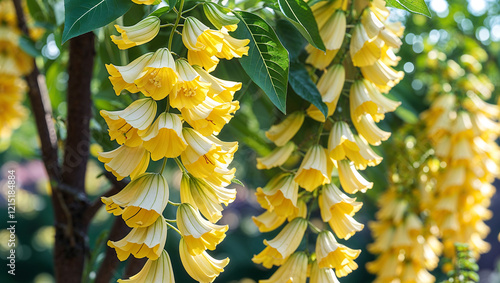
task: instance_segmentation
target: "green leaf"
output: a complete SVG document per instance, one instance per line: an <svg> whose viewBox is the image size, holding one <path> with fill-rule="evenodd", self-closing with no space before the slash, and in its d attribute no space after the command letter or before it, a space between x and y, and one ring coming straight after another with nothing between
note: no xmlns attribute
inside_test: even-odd
<svg viewBox="0 0 500 283"><path fill-rule="evenodd" d="M319 50L326 51L324 44L320 36L317 24L314 16L310 8L307 3L302 0L277 0L281 11L287 18L299 31L307 40L308 42Z"/></svg>
<svg viewBox="0 0 500 283"><path fill-rule="evenodd" d="M63 43L72 38L91 31L106 25L113 21L127 12L133 4L133 2L129 0L87 0L83 1L79 0L65 0L65 9L66 13L65 20L65 24L62 39L62 43Z"/></svg>
<svg viewBox="0 0 500 283"><path fill-rule="evenodd" d="M33 57L36 57L41 55L41 50L36 47L34 42L28 37L24 35L22 36L20 36L18 42L18 46L26 53Z"/></svg>
<svg viewBox="0 0 500 283"><path fill-rule="evenodd" d="M239 185L244 186L244 185L241 181L236 178L233 178L231 181L231 182Z"/></svg>
<svg viewBox="0 0 500 283"><path fill-rule="evenodd" d="M171 7L167 6L163 6L165 7L162 7L154 11L147 16L152 16L159 17L166 13L168 13L171 9Z"/></svg>
<svg viewBox="0 0 500 283"><path fill-rule="evenodd" d="M169 9L173 9L177 3L177 0L169 0L165 1L167 2L169 7L171 8Z"/></svg>
<svg viewBox="0 0 500 283"><path fill-rule="evenodd" d="M307 42L303 37L297 35L298 31L291 22L281 19L276 22L276 32L280 40L289 53L290 59L292 61L296 60L299 56L303 50Z"/></svg>
<svg viewBox="0 0 500 283"><path fill-rule="evenodd" d="M288 53L279 40L276 34L270 25L257 15L247 12L239 11L234 13L240 19L237 30L231 34L238 39L250 39L248 55L238 59L245 71L249 76L264 92L278 109L284 113L286 112L286 99L288 80L289 64Z"/></svg>
<svg viewBox="0 0 500 283"><path fill-rule="evenodd" d="M409 11L409 12L419 14L426 16L430 18L431 14L424 0L387 0L386 2L387 6L396 8Z"/></svg>
<svg viewBox="0 0 500 283"><path fill-rule="evenodd" d="M311 79L309 74L303 64L296 62L292 62L290 65L290 70L289 81L292 88L298 95L318 108L323 114L327 118L328 108L322 100L321 94L314 83Z"/></svg>

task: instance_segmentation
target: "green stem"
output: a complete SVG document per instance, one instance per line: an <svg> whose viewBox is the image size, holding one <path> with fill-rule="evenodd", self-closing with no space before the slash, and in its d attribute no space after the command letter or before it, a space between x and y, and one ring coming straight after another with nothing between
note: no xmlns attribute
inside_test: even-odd
<svg viewBox="0 0 500 283"><path fill-rule="evenodd" d="M322 134L324 126L324 123L321 123L318 131L318 135L316 143L319 144L321 136L323 136L320 134Z"/></svg>
<svg viewBox="0 0 500 283"><path fill-rule="evenodd" d="M166 221L167 226L168 226L172 229L176 231L178 234L182 236L182 233L174 226L167 222Z"/></svg>
<svg viewBox="0 0 500 283"><path fill-rule="evenodd" d="M308 221L309 226L311 229L311 231L317 234L319 234L321 231L321 229L320 229L313 224L312 222Z"/></svg>
<svg viewBox="0 0 500 283"><path fill-rule="evenodd" d="M160 25L160 28L168 27L172 27L175 25L171 23L168 24L166 24Z"/></svg>
<svg viewBox="0 0 500 283"><path fill-rule="evenodd" d="M178 221L175 219L165 219L166 222L175 223Z"/></svg>
<svg viewBox="0 0 500 283"><path fill-rule="evenodd" d="M177 28L179 24L180 19L181 19L183 7L184 5L184 0L181 0L179 8L179 10L177 13L177 17L171 33L170 32L168 43L168 49L171 50L173 37Z"/></svg>
<svg viewBox="0 0 500 283"><path fill-rule="evenodd" d="M184 174L188 173L187 172L187 171L184 166L181 162L177 156L176 158L173 159L176 161L176 162L179 168L182 172Z"/></svg>
<svg viewBox="0 0 500 283"><path fill-rule="evenodd" d="M163 174L164 169L165 169L168 158L164 158L162 166L160 173L161 174Z"/></svg>
<svg viewBox="0 0 500 283"><path fill-rule="evenodd" d="M182 12L181 14L184 14L189 12L193 10L198 6L204 4L202 3L197 3L196 5Z"/></svg>
<svg viewBox="0 0 500 283"><path fill-rule="evenodd" d="M179 206L182 204L180 203L176 203L169 200L168 203L171 205L175 206Z"/></svg>

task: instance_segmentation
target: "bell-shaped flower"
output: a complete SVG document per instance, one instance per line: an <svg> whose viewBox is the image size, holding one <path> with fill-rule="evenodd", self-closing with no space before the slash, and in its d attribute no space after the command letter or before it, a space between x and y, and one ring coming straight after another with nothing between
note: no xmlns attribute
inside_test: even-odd
<svg viewBox="0 0 500 283"><path fill-rule="evenodd" d="M256 196L259 203L265 209L272 211L281 216L287 217L298 213L297 201L299 186L294 180L294 175L285 173L277 176L270 181L264 188L257 188Z"/></svg>
<svg viewBox="0 0 500 283"><path fill-rule="evenodd" d="M133 180L121 191L113 196L100 198L106 206L106 210L115 215L121 215L128 226L133 228L140 227L146 227L152 225L163 212L168 202L169 192L168 183L162 175L157 173L144 173Z"/></svg>
<svg viewBox="0 0 500 283"><path fill-rule="evenodd" d="M315 261L311 264L310 279L310 283L340 283L335 275L334 271L330 268L319 268L318 263L319 262Z"/></svg>
<svg viewBox="0 0 500 283"><path fill-rule="evenodd" d="M191 108L203 102L208 92L210 85L209 83L202 81L200 76L190 64L185 59L179 59L175 61L176 70L179 75L179 79L170 97L170 105L178 109L187 108Z"/></svg>
<svg viewBox="0 0 500 283"><path fill-rule="evenodd" d="M180 115L162 112L158 117L154 123L146 130L139 132L141 134L144 148L151 152L151 158L155 161L165 157L170 158L178 157L183 152L187 146L187 143L182 134L182 122L179 116Z"/></svg>
<svg viewBox="0 0 500 283"><path fill-rule="evenodd" d="M161 257L167 236L167 226L164 218L160 215L153 224L147 227L133 228L129 234L119 241L108 241L108 246L115 249L117 256L120 261L126 260L129 256L131 254L138 258L142 258L147 257L148 259L155 260Z"/></svg>
<svg viewBox="0 0 500 283"><path fill-rule="evenodd" d="M199 209L203 216L213 223L217 222L222 217L222 213L223 208L221 204L227 205L235 200L236 196L236 189L229 189L215 185L203 179L196 178L188 174L184 174L181 180L180 189L181 203L188 203L195 208Z"/></svg>
<svg viewBox="0 0 500 283"><path fill-rule="evenodd" d="M241 89L242 83L238 82L229 81L220 79L211 75L206 71L198 66L194 66L195 70L201 77L204 81L210 83L210 86L208 94L214 100L221 103L230 102L233 100L235 92Z"/></svg>
<svg viewBox="0 0 500 283"><path fill-rule="evenodd" d="M121 145L125 144L130 147L136 147L143 143L137 131L144 130L150 126L156 116L157 104L153 99L145 98L132 102L126 109L118 111L111 111L101 110L100 113L105 120L108 126L108 130L111 140L116 140Z"/></svg>
<svg viewBox="0 0 500 283"><path fill-rule="evenodd" d="M381 50L376 44L373 39L370 39L365 28L362 24L356 24L353 31L352 35L349 49L353 64L358 67L369 66L375 64L381 56Z"/></svg>
<svg viewBox="0 0 500 283"><path fill-rule="evenodd" d="M209 55L211 54L204 51L200 51L188 50L188 53L187 58L189 63L194 66L200 66L206 69L208 71L206 72L211 72L216 69L217 66L220 60L214 55Z"/></svg>
<svg viewBox="0 0 500 283"><path fill-rule="evenodd" d="M152 5L156 2L158 1L156 0L133 0L131 1L137 4Z"/></svg>
<svg viewBox="0 0 500 283"><path fill-rule="evenodd" d="M381 91L385 93L389 91L393 87L404 77L404 72L400 71L397 71L390 67L385 64L380 60L376 60L373 64L360 67L362 75L363 73L364 78L370 81L376 85Z"/></svg>
<svg viewBox="0 0 500 283"><path fill-rule="evenodd" d="M179 252L182 263L187 273L195 280L199 282L205 282L209 283L214 281L221 272L224 271L224 267L229 263L229 257L222 260L218 260L213 258L205 251L200 254L196 255L192 255L188 246L184 238L181 238L179 245Z"/></svg>
<svg viewBox="0 0 500 283"><path fill-rule="evenodd" d="M274 265L282 265L289 256L297 249L301 242L308 224L306 219L302 218L295 218L283 228L281 232L271 241L263 240L266 247L262 252L252 258L253 263L262 264L265 268L270 268Z"/></svg>
<svg viewBox="0 0 500 283"><path fill-rule="evenodd" d="M288 217L281 216L277 214L275 210L271 211L267 210L266 211L258 216L253 216L252 219L258 228L261 233L269 232L274 230L283 224L287 218Z"/></svg>
<svg viewBox="0 0 500 283"><path fill-rule="evenodd" d="M274 150L265 157L257 158L257 163L256 167L261 170L264 169L269 169L283 165L289 158L296 148L296 145L292 142L287 142L284 146L275 148Z"/></svg>
<svg viewBox="0 0 500 283"><path fill-rule="evenodd" d="M356 142L349 126L346 122L340 121L334 123L330 132L328 143L328 149L329 155L332 159L337 160L341 160L346 158L346 149L353 151L359 151L359 148Z"/></svg>
<svg viewBox="0 0 500 283"><path fill-rule="evenodd" d="M334 217L329 221L329 225L338 237L346 240L348 239L357 232L361 231L364 227L364 225L356 221L353 217L348 214L341 213L340 211L335 214L339 217Z"/></svg>
<svg viewBox="0 0 500 283"><path fill-rule="evenodd" d="M232 119L233 115L239 108L239 101L226 102L222 103L216 101L208 96L206 96L205 100L201 103L191 108L185 108L181 109L181 113L186 122L190 124L193 128L203 135L208 136L213 134L217 135L226 124Z"/></svg>
<svg viewBox="0 0 500 283"><path fill-rule="evenodd" d="M328 184L323 186L321 192L320 192L318 201L320 209L321 217L324 222L328 222L334 218L341 218L343 214L347 214L353 216L356 212L360 210L362 206L362 202L356 202L356 198L351 198L346 195L342 192L333 184Z"/></svg>
<svg viewBox="0 0 500 283"><path fill-rule="evenodd" d="M130 147L123 145L109 152L99 152L98 160L104 163L105 169L113 174L117 178L118 182L129 175L132 180L146 171L150 161L150 154L144 147L140 145L136 147Z"/></svg>
<svg viewBox="0 0 500 283"><path fill-rule="evenodd" d="M361 250L354 250L347 247L343 245L338 243L332 233L328 231L323 231L319 233L316 244L316 257L318 262L319 268L335 268L337 277L342 277L352 272L352 270L357 269L358 265L354 261L360 254Z"/></svg>
<svg viewBox="0 0 500 283"><path fill-rule="evenodd" d="M368 38L373 39L378 36L385 27L384 25L370 9L365 9L361 17L361 22L365 30L368 37Z"/></svg>
<svg viewBox="0 0 500 283"><path fill-rule="evenodd" d="M323 74L318 81L317 87L322 97L322 101L327 105L328 109L328 116L330 116L335 112L337 105L339 99L344 85L345 79L345 70L343 66L339 64L336 64L323 73ZM326 120L324 116L319 109L312 104L307 110L307 114L312 118L316 120L321 122L325 122Z"/></svg>
<svg viewBox="0 0 500 283"><path fill-rule="evenodd" d="M176 72L174 60L169 50L165 48L161 48L154 52L146 53L125 66L115 66L111 64L105 66L110 74L109 78L117 95L124 89L134 93L141 91L144 95L152 98L156 100L160 100L164 98L172 91L178 80L178 76Z"/></svg>
<svg viewBox="0 0 500 283"><path fill-rule="evenodd" d="M377 113L382 114L395 111L398 106L401 105L401 102L389 99L383 95L381 93L376 87L374 84L367 80L362 80L363 83L366 88L366 89L371 100L376 104L378 108ZM373 119L378 122L377 117L373 115L372 114ZM383 120L383 116L381 116L382 118Z"/></svg>
<svg viewBox="0 0 500 283"><path fill-rule="evenodd" d="M306 63L311 65L318 69L323 70L327 68L328 66L333 60L337 54L339 50L339 49L330 50L326 50L326 52L320 50L311 45L307 45L305 49L309 55L306 60Z"/></svg>
<svg viewBox="0 0 500 283"><path fill-rule="evenodd" d="M361 80L356 80L352 85L350 91L349 99L350 103L350 109L353 117L358 117L364 114L368 114L372 116L373 120L377 122L385 118L384 112L379 114L379 108L376 102L371 99L365 86Z"/></svg>
<svg viewBox="0 0 500 283"><path fill-rule="evenodd" d="M244 55L248 55L248 49L249 51L248 43L251 41L248 39L238 39L234 38L228 34L228 29L227 31L224 27L221 31L223 38L223 45L221 51L215 55L219 58L223 58L229 60L236 58L240 58Z"/></svg>
<svg viewBox="0 0 500 283"><path fill-rule="evenodd" d="M270 278L266 280L259 280L260 283L282 283L287 282L302 283L306 283L308 270L308 257L305 252L296 252L288 258L282 266L280 266Z"/></svg>
<svg viewBox="0 0 500 283"><path fill-rule="evenodd" d="M135 275L126 280L120 279L117 281L120 283L175 283L175 279L174 277L173 270L170 258L167 252L163 249L161 256L156 260L149 259L140 271Z"/></svg>
<svg viewBox="0 0 500 283"><path fill-rule="evenodd" d="M114 43L118 46L118 48L123 50L139 45L141 45L150 41L157 35L160 29L160 19L155 16L148 16L136 24L128 27L116 25L114 26L121 35L119 36L112 35L111 38Z"/></svg>
<svg viewBox="0 0 500 283"><path fill-rule="evenodd" d="M342 45L345 36L346 26L346 19L345 12L341 9L337 9L332 15L320 29L320 35L324 43L327 50L334 50L339 49Z"/></svg>
<svg viewBox="0 0 500 283"><path fill-rule="evenodd" d="M188 203L182 203L177 210L177 222L178 228L181 233L191 255L199 255L207 249L214 250L219 243L226 237L225 233L228 229L227 225L223 226L214 224L202 218L197 209Z"/></svg>
<svg viewBox="0 0 500 283"><path fill-rule="evenodd" d="M223 28L225 28L230 31L235 31L237 28L237 24L239 23L239 19L235 15L229 14L230 10L211 2L206 2L203 6L205 14L209 20L216 28L220 30Z"/></svg>
<svg viewBox="0 0 500 283"><path fill-rule="evenodd" d="M302 162L297 172L295 177L295 181L302 187L307 190L311 192L321 185L330 183L332 171L334 166L333 162L329 156L327 150L320 145L313 145L306 153Z"/></svg>
<svg viewBox="0 0 500 283"><path fill-rule="evenodd" d="M380 145L382 141L386 140L390 137L391 133L381 130L375 123L372 117L368 114L362 114L361 116L355 117L351 111L352 121L359 135L363 137L369 144L374 145Z"/></svg>
<svg viewBox="0 0 500 283"><path fill-rule="evenodd" d="M278 146L284 146L287 142L291 140L301 127L304 120L304 113L300 111L292 113L286 117L283 121L278 124L272 126L265 134L268 139L272 141Z"/></svg>
<svg viewBox="0 0 500 283"><path fill-rule="evenodd" d="M468 112L464 111L459 111L451 127L451 134L453 135L453 139L457 140L463 137L470 138L474 137L473 136L473 126L471 118L471 116Z"/></svg>
<svg viewBox="0 0 500 283"><path fill-rule="evenodd" d="M365 192L373 187L373 183L368 181L362 177L356 169L355 170L354 164L347 160L338 161L338 172L341 185L344 191L350 194L354 194L358 191Z"/></svg>
<svg viewBox="0 0 500 283"><path fill-rule="evenodd" d="M360 170L364 170L368 166L375 166L379 164L384 159L375 152L364 138L354 134L354 138L359 149L359 151L355 151L348 149L350 148L345 149L346 156L354 163L356 169Z"/></svg>
<svg viewBox="0 0 500 283"><path fill-rule="evenodd" d="M207 178L214 182L213 176L218 174L216 168L227 169L228 165L232 162L234 153L238 147L238 142L225 142L221 141L214 136L204 136L195 130L190 128L183 128L183 135L188 144L186 149L181 155L182 161L187 170L196 177L201 178ZM220 182L214 184L226 186L227 184Z"/></svg>
<svg viewBox="0 0 500 283"><path fill-rule="evenodd" d="M216 30L211 30L205 25L197 19L193 17L186 17L182 33L182 40L184 44L189 51L203 51L211 56L215 55L222 50L223 42L223 36L221 32Z"/></svg>

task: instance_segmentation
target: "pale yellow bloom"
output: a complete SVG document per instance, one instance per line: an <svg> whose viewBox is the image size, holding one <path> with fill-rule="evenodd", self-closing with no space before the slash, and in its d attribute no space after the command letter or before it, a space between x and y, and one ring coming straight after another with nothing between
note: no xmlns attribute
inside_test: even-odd
<svg viewBox="0 0 500 283"><path fill-rule="evenodd" d="M328 222L334 218L340 218L343 214L347 214L353 216L356 212L360 210L362 206L362 202L356 202L356 198L351 198L346 195L342 192L333 184L329 184L323 186L319 196L318 202L320 207L321 217L324 222Z"/></svg>
<svg viewBox="0 0 500 283"><path fill-rule="evenodd" d="M301 127L304 120L304 112L298 111L288 115L283 121L278 124L272 126L265 134L268 139L272 141L278 146L284 146L287 142L291 140Z"/></svg>
<svg viewBox="0 0 500 283"><path fill-rule="evenodd" d="M138 133L138 131L144 130L149 127L154 120L156 114L157 106L156 102L152 99L146 98L137 100L131 103L126 109L118 111L111 111L101 110L100 113L105 120L108 126L108 130L111 140L116 140L120 145L124 144L130 147L136 147L143 143Z"/></svg>
<svg viewBox="0 0 500 283"><path fill-rule="evenodd" d="M364 170L368 166L375 166L379 164L384 159L375 152L364 138L355 134L354 138L359 149L359 151L354 151L347 148L345 149L346 155L355 165L356 169L360 170Z"/></svg>
<svg viewBox="0 0 500 283"><path fill-rule="evenodd" d="M141 91L145 96L149 96L156 100L160 100L166 97L173 89L177 82L178 78L176 71L174 60L169 50L165 48L160 48L155 52L146 53L125 66L115 66L111 64L105 66L110 75L109 79L113 85L116 95L120 95L121 91L124 89L134 93Z"/></svg>
<svg viewBox="0 0 500 283"><path fill-rule="evenodd" d="M266 247L262 252L252 258L253 263L262 264L265 268L270 268L274 265L282 265L285 261L299 246L308 224L306 219L302 218L295 218L283 228L281 232L271 241L263 240Z"/></svg>
<svg viewBox="0 0 500 283"><path fill-rule="evenodd" d="M233 100L235 92L241 89L242 83L238 82L229 81L220 79L211 75L206 71L198 66L194 66L196 71L202 78L206 82L210 83L210 86L208 94L214 100L221 103L230 102Z"/></svg>
<svg viewBox="0 0 500 283"><path fill-rule="evenodd" d="M214 224L202 218L197 209L196 209L191 205L187 203L182 203L177 210L177 222L178 228L181 233L191 255L199 255L207 249L214 250L219 243L226 237L225 233L228 229L228 225L223 226Z"/></svg>
<svg viewBox="0 0 500 283"><path fill-rule="evenodd" d="M364 78L367 79L376 85L381 91L385 93L397 84L404 76L404 71L397 71L392 68L388 66L380 60L377 60L370 65L362 66L360 68Z"/></svg>
<svg viewBox="0 0 500 283"><path fill-rule="evenodd" d="M381 32L381 31L385 29L384 25L370 9L365 9L361 17L361 22L367 34L368 38L373 39L375 39Z"/></svg>
<svg viewBox="0 0 500 283"><path fill-rule="evenodd" d="M252 219L258 228L261 233L269 232L274 230L283 224L287 218L288 217L278 215L275 210L271 211L267 210L265 212L258 216L252 216Z"/></svg>
<svg viewBox="0 0 500 283"><path fill-rule="evenodd" d="M244 55L248 55L249 46L248 48L249 39L236 39L230 36L224 27L221 31L223 38L223 45L221 51L215 55L220 58L224 58L228 60L235 58L240 58Z"/></svg>
<svg viewBox="0 0 500 283"><path fill-rule="evenodd" d="M131 1L137 4L151 5L155 3L158 0L133 0Z"/></svg>
<svg viewBox="0 0 500 283"><path fill-rule="evenodd" d="M328 268L319 268L318 263L317 261L314 261L311 265L310 283L340 283L335 275L334 271L332 269Z"/></svg>
<svg viewBox="0 0 500 283"><path fill-rule="evenodd" d="M256 194L257 200L262 207L270 211L274 211L281 216L287 217L298 213L298 209L297 202L299 186L294 180L294 174L281 174L272 179L264 188L258 187Z"/></svg>
<svg viewBox="0 0 500 283"><path fill-rule="evenodd" d="M116 179L119 181L128 176L133 180L143 173L148 169L150 153L142 146L130 147L123 145L118 148L107 152L99 152L98 160L104 163L104 168L115 175Z"/></svg>
<svg viewBox="0 0 500 283"><path fill-rule="evenodd" d="M353 31L349 49L353 64L359 67L370 66L377 62L377 61L381 56L381 50L376 44L373 39L370 39L365 28L362 24L356 24Z"/></svg>
<svg viewBox="0 0 500 283"><path fill-rule="evenodd" d="M203 102L205 99L209 90L210 84L201 80L200 76L190 64L185 59L177 59L175 63L176 70L179 76L179 79L175 85L170 97L170 105L178 109L187 108L191 108Z"/></svg>
<svg viewBox="0 0 500 283"><path fill-rule="evenodd" d="M172 158L179 156L184 151L187 146L187 143L182 134L182 122L179 116L180 115L163 112L158 117L154 123L146 130L138 133L142 135L143 145L151 154L151 158L155 161L165 157Z"/></svg>
<svg viewBox="0 0 500 283"><path fill-rule="evenodd" d="M358 191L365 192L373 187L373 183L368 181L362 177L356 169L355 170L354 164L347 160L342 160L337 162L338 166L338 170L340 182L343 190L350 194L354 194Z"/></svg>
<svg viewBox="0 0 500 283"><path fill-rule="evenodd" d="M328 149L329 155L332 159L337 160L343 160L346 156L346 149L353 151L359 151L360 149L357 144L352 133L348 124L342 121L337 121L339 122L334 122L329 136L328 143Z"/></svg>
<svg viewBox="0 0 500 283"><path fill-rule="evenodd" d="M385 98L376 87L370 82L366 80L357 80L352 84L350 92L350 107L353 117L358 117L364 114L368 114L371 115L374 121L377 122L385 118L385 113L393 111L402 103Z"/></svg>
<svg viewBox="0 0 500 283"><path fill-rule="evenodd" d="M275 148L274 150L265 157L257 158L257 163L256 167L261 170L264 169L269 169L283 165L289 158L296 148L296 145L292 142L287 142L284 146Z"/></svg>
<svg viewBox="0 0 500 283"><path fill-rule="evenodd" d="M288 258L284 264L278 268L274 274L270 278L266 280L259 280L259 283L292 283L290 282L299 283L306 283L307 276L308 262L308 256L303 252L296 252Z"/></svg>
<svg viewBox="0 0 500 283"><path fill-rule="evenodd" d="M117 256L120 261L126 260L129 256L131 254L138 258L148 257L148 259L155 260L161 257L167 236L167 226L164 218L160 215L153 224L147 227L133 228L129 234L119 241L108 241L108 246L115 249Z"/></svg>
<svg viewBox="0 0 500 283"><path fill-rule="evenodd" d="M116 216L121 214L128 227L146 227L152 225L163 212L168 202L169 193L168 184L164 177L160 174L156 173L144 173L133 180L121 191L113 196L100 198L106 206L106 210Z"/></svg>
<svg viewBox="0 0 500 283"><path fill-rule="evenodd" d="M149 259L139 273L133 276L126 280L120 279L117 281L120 283L173 283L175 282L172 265L171 264L170 258L167 252L164 249L159 259L155 260Z"/></svg>
<svg viewBox="0 0 500 283"><path fill-rule="evenodd" d="M148 16L136 24L132 26L128 27L116 25L114 26L121 35L119 36L112 35L111 38L114 43L117 44L118 48L123 50L139 45L141 45L150 41L157 35L160 29L160 18L153 16Z"/></svg>
<svg viewBox="0 0 500 283"><path fill-rule="evenodd" d="M323 231L319 233L318 238L316 244L316 255L319 267L320 268L335 268L337 276L342 277L352 272L352 270L357 269L358 265L354 261L359 255L361 252L361 250L354 250L347 247L343 245L338 243L332 233L328 231Z"/></svg>
<svg viewBox="0 0 500 283"><path fill-rule="evenodd" d="M364 225L356 221L353 217L348 214L343 214L339 212L335 214L339 217L333 217L329 222L330 226L338 237L347 240L353 235L357 232L361 231L364 227Z"/></svg>
<svg viewBox="0 0 500 283"><path fill-rule="evenodd" d="M318 81L317 87L322 97L322 101L327 105L328 109L328 116L330 116L335 112L340 95L344 85L345 79L345 70L343 66L339 64L336 64L323 73L323 74ZM307 114L312 118L316 120L321 122L325 122L326 120L323 114L317 107L311 104L311 105L307 110Z"/></svg>
<svg viewBox="0 0 500 283"><path fill-rule="evenodd" d="M320 145L313 145L307 152L295 176L295 180L300 186L309 191L312 191L321 185L330 183L331 179L331 175L333 168L333 162L329 156L327 151Z"/></svg>
<svg viewBox="0 0 500 283"><path fill-rule="evenodd" d="M179 250L181 261L187 273L194 279L199 282L205 282L209 283L214 281L219 274L223 271L225 266L229 263L229 257L222 260L218 260L213 258L205 251L200 254L193 256L190 252L184 238L181 238L179 245Z"/></svg>
<svg viewBox="0 0 500 283"><path fill-rule="evenodd" d="M190 204L194 207L200 210L203 216L213 223L217 222L222 217L222 213L223 208L221 204L227 205L235 200L236 196L236 189L229 189L215 185L202 179L196 178L187 174L184 174L181 180L180 190L181 202Z"/></svg>
<svg viewBox="0 0 500 283"><path fill-rule="evenodd" d="M352 121L359 135L363 137L369 144L374 145L380 145L382 141L386 140L390 137L391 133L381 130L375 123L372 117L368 114L363 114L357 117L353 116L352 117L353 113L351 112Z"/></svg>
<svg viewBox="0 0 500 283"><path fill-rule="evenodd" d="M324 52L318 49L311 45L307 45L306 50L309 54L305 62L312 65L316 68L321 70L327 68L328 66L333 60L337 54L339 50L338 49L330 50L326 50L326 52Z"/></svg>

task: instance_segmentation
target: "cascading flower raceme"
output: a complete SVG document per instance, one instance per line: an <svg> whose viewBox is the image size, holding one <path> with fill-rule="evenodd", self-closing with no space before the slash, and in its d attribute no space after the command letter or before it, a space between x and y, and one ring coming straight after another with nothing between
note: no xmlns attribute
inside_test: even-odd
<svg viewBox="0 0 500 283"><path fill-rule="evenodd" d="M364 225L355 220L355 215L361 208L362 204L346 194L364 193L373 187L373 183L367 180L359 171L378 164L383 160L373 148L389 138L391 133L380 128L377 123L384 119L386 113L394 111L400 104L383 95L402 79L402 73L391 69L398 61L393 51L401 45L401 30L396 30L386 21L389 14L384 1L367 1L365 5L348 1L324 1L313 4L311 8L316 19L327 52L316 49L311 44L306 47L308 54L306 60L317 76L317 88L327 108L326 116L313 104L304 109L294 109L279 123L272 126L265 134L277 147L266 156L257 158L257 169L273 170L275 177L265 186L256 190L257 201L266 211L252 219L262 233L275 230L287 223L273 240L263 242L267 247L252 260L266 267L281 266L271 278L259 282L306 282L306 277L297 277L289 265L291 261L299 268L298 255L309 255L307 275L312 282L338 282L337 277L346 276L358 267L355 261L361 252L338 243L337 239L348 239L363 229ZM312 232L318 235L314 238L303 236ZM301 155L303 159L298 163L296 157Z"/></svg>
<svg viewBox="0 0 500 283"><path fill-rule="evenodd" d="M114 195L101 198L108 212L116 216L121 215L132 231L122 239L107 242L115 250L120 261L126 260L131 254L137 258L149 258L139 273L122 282L174 282L174 275L169 254L164 250L168 228L177 231L181 238L179 245L180 258L185 269L192 278L200 282L212 282L224 269L230 259L217 260L211 257L206 250L213 250L225 237L229 226L215 224L222 216L223 206L235 201L236 189L225 188L233 181L236 169L230 167L238 142L223 142L216 137L240 107L238 101L233 101L234 95L241 87L241 83L223 80L208 74L216 68L219 58L230 59L247 55L249 41L234 39L227 32L235 30L238 20L219 6L212 3L206 3L207 16L217 29L212 30L195 18L187 17L184 22L182 32L183 43L188 50L188 59L180 58L170 50L171 38L168 47L144 54L125 66L106 65L110 80L117 95L127 92L140 93L145 97L133 101L126 109L115 111L101 110L101 115L107 124L110 138L121 146L113 150L99 153L99 159L118 180L130 177L131 181L123 190ZM149 16L132 26L115 26L120 35L110 37L120 49L126 49L149 42L158 34L160 29L171 25L163 25L157 16ZM180 197L182 202L177 204L169 200L170 193L167 179L162 175L168 158L174 159L182 172ZM164 160L160 172L147 172L151 160ZM170 218L163 216L166 205L177 206L177 213ZM181 18L182 3L175 23L171 33L175 33ZM138 4L152 5L155 1L133 1Z"/></svg>

